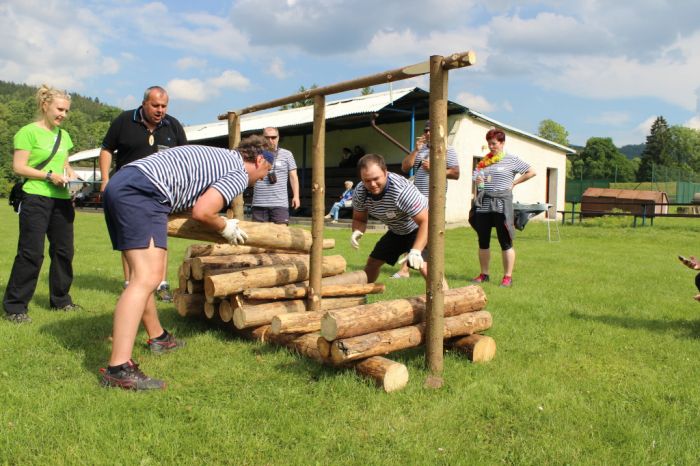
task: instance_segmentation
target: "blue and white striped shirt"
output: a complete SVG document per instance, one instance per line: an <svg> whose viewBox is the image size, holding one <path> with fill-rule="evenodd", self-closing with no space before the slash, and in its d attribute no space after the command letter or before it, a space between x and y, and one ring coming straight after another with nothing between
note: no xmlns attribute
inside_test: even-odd
<svg viewBox="0 0 700 466"><path fill-rule="evenodd" d="M276 155L274 167L274 172L277 178L276 183L270 184L268 175L263 179L256 182L253 195L252 206L259 207L289 207L289 198L287 189L289 172L297 169L293 154L288 150L279 147Z"/></svg>
<svg viewBox="0 0 700 466"><path fill-rule="evenodd" d="M419 192L417 188L404 177L388 171L387 184L383 193L377 198L373 197L362 182L357 185L353 197L353 209L362 212L366 211L372 216L384 223L395 234L404 235L413 232L418 226L412 218L428 206L427 199Z"/></svg>
<svg viewBox="0 0 700 466"><path fill-rule="evenodd" d="M489 166L484 169L484 175L485 179L484 188L486 192L492 192L512 189L512 185L516 174L522 174L530 169L530 165L514 155L506 153L506 155L497 163ZM504 205L502 199L495 199L498 205L497 211L504 214ZM477 212L487 212L491 211L488 205L477 208Z"/></svg>
<svg viewBox="0 0 700 466"><path fill-rule="evenodd" d="M418 152L415 159L413 167L415 175L414 180L414 184L425 197L429 197L429 187L430 173L421 167L424 160L429 158L430 153L430 149L426 143ZM455 150L452 146L447 146L446 155L446 167L448 168L459 167L458 156Z"/></svg>
<svg viewBox="0 0 700 466"><path fill-rule="evenodd" d="M173 213L191 208L202 194L211 187L220 192L227 204L246 189L249 179L240 154L234 150L198 145L185 145L164 150L128 164L141 170L144 174L168 200Z"/></svg>

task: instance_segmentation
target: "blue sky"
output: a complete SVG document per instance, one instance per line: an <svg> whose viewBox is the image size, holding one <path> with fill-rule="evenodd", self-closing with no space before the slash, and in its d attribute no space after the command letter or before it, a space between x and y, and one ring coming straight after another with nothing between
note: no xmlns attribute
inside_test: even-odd
<svg viewBox="0 0 700 466"><path fill-rule="evenodd" d="M537 132L538 122L549 117L567 128L571 144L583 145L589 137L611 137L618 146L643 142L655 117L662 114L670 124L700 128L700 3L696 0L573 1L549 0L445 0L425 1L331 0L143 1L63 0L0 0L0 79L36 85L45 82L127 109L139 105L144 88L159 83L171 94L169 112L186 124L213 122L220 113L295 93L300 85L325 85L428 60L429 55L474 50L479 64L450 73L450 99L524 131ZM394 87L419 86L428 89L427 77L395 83ZM376 91L386 90L388 86L375 86Z"/></svg>

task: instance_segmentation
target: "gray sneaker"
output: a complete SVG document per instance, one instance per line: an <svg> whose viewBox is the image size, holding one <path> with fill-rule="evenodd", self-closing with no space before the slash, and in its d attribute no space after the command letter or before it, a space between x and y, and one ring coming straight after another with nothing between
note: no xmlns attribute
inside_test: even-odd
<svg viewBox="0 0 700 466"><path fill-rule="evenodd" d="M173 298L168 284L165 284L161 286L156 290L156 298L161 301L169 303L173 301Z"/></svg>
<svg viewBox="0 0 700 466"><path fill-rule="evenodd" d="M144 390L165 389L167 384L164 381L150 378L141 371L137 363L130 359L127 363L123 365L117 373L111 374L107 368L99 369L103 376L100 384L104 387L114 387L138 391Z"/></svg>
<svg viewBox="0 0 700 466"><path fill-rule="evenodd" d="M152 353L159 354L167 353L176 350L185 346L185 342L174 337L172 334L168 333L166 338L162 340L154 339L148 339L147 343Z"/></svg>
<svg viewBox="0 0 700 466"><path fill-rule="evenodd" d="M32 319L29 317L27 313L6 313L4 319L17 324L27 323L31 323Z"/></svg>

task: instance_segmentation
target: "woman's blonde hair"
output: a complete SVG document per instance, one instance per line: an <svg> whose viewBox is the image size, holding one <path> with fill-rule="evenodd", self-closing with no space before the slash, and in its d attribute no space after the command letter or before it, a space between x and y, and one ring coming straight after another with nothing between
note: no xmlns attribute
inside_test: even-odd
<svg viewBox="0 0 700 466"><path fill-rule="evenodd" d="M66 91L57 89L49 86L43 83L38 90L36 94L36 98L38 110L40 114L44 114L44 104L50 104L53 100L57 98L61 98L70 101L71 97Z"/></svg>

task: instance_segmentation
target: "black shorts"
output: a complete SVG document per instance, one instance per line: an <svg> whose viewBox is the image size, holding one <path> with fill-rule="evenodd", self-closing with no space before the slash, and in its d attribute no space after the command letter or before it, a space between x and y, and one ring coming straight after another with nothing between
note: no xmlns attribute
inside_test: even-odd
<svg viewBox="0 0 700 466"><path fill-rule="evenodd" d="M117 172L107 185L103 198L103 209L113 249L122 251L126 250L148 248L152 239L157 248L167 249L167 227L170 208L167 200L138 168L132 167L125 167Z"/></svg>
<svg viewBox="0 0 700 466"><path fill-rule="evenodd" d="M289 209L286 207L260 207L252 206L252 221L259 222L272 222L276 224L289 224Z"/></svg>
<svg viewBox="0 0 700 466"><path fill-rule="evenodd" d="M393 266L402 254L408 253L412 248L418 232L418 227L412 232L405 235L400 235L389 231L381 237L370 254L371 258L385 262ZM423 258L426 259L427 248L422 251Z"/></svg>

